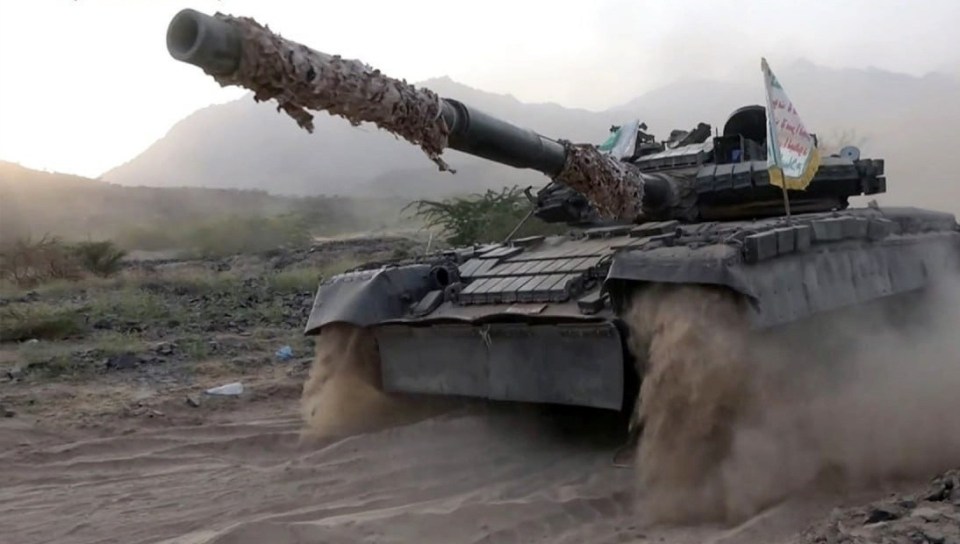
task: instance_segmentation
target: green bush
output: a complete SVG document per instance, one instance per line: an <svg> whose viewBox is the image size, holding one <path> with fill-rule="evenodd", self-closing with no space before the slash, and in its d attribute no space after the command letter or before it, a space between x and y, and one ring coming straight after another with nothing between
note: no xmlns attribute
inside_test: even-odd
<svg viewBox="0 0 960 544"><path fill-rule="evenodd" d="M485 194L477 194L466 197L455 197L441 201L419 200L411 203L408 207L414 207L416 216L422 219L428 228L439 227L446 237L445 241L452 245L465 245L490 242L502 242L524 219L530 213L532 205L518 186L504 188L500 191L487 190ZM548 224L531 215L514 236L519 237L540 234L554 234L565 231L565 226Z"/></svg>
<svg viewBox="0 0 960 544"><path fill-rule="evenodd" d="M120 271L122 267L122 259L126 256L127 252L119 248L112 241L90 241L78 243L72 246L72 250L77 257L83 269L101 277L109 277Z"/></svg>

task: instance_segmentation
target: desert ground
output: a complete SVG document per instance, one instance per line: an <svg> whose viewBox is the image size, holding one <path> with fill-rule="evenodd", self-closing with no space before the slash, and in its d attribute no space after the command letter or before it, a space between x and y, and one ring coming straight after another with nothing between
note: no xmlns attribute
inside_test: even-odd
<svg viewBox="0 0 960 544"><path fill-rule="evenodd" d="M319 439L304 432L300 397L313 357L313 340L301 333L318 278L356 261L392 256L403 240L318 241L311 250L215 260L132 260L116 278L4 294L0 309L23 322L33 315L37 340L27 332L0 344L0 524L3 543L198 543L443 542L739 543L862 542L960 543L960 473L932 471L876 480L853 490L811 485L771 502L740 519L666 522L650 518L649 498L630 464L615 462L624 440L622 419L607 412L520 405L460 404L389 427ZM209 395L205 389L234 382L244 384L238 396ZM780 476L786 489L795 483L786 460ZM948 435L954 427L948 413L941 430ZM943 448L951 452L950 436L942 436Z"/></svg>

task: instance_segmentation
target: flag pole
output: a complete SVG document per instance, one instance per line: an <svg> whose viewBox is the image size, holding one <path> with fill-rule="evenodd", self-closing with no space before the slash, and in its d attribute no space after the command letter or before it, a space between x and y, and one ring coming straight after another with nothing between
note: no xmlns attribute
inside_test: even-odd
<svg viewBox="0 0 960 544"><path fill-rule="evenodd" d="M791 212L788 193L786 186L786 178L784 174L782 166L777 165L780 170L781 180L782 183L781 186L786 216L786 221L788 226L792 224L791 217Z"/></svg>
<svg viewBox="0 0 960 544"><path fill-rule="evenodd" d="M773 153L773 160L776 168L780 174L780 182L785 210L787 226L792 224L790 206L788 193L786 185L786 176L782 166L782 162L779 151L779 143L776 137L776 131L773 118L774 110L771 101L769 89L767 88L765 93L767 105L766 112L766 119L768 127L768 139L774 140L768 143L768 153ZM765 58L761 58L761 66L766 79L767 74L772 75Z"/></svg>

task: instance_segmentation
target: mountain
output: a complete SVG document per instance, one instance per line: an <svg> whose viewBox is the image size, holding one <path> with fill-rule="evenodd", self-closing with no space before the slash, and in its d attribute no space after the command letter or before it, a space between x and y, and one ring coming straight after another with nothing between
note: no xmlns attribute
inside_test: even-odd
<svg viewBox="0 0 960 544"><path fill-rule="evenodd" d="M308 134L268 103L255 103L249 95L235 101L202 109L179 122L162 138L138 156L104 174L102 178L119 183L156 186L183 185L208 187L259 188L280 194L338 194L361 195L390 193L410 196L410 187L417 186L416 197L488 187L497 188L515 183L543 184L542 176L486 162L455 151L446 152L449 160L458 170L458 174L440 173L420 150L371 125L353 127L343 119L322 113L316 115L314 134ZM446 77L421 83L440 93L546 134L563 134L579 139L595 140L605 138L609 125L602 116L589 111L568 109L552 104L524 104L510 96L487 93L458 84Z"/></svg>
<svg viewBox="0 0 960 544"><path fill-rule="evenodd" d="M353 127L341 118L317 113L315 134L308 134L268 103L255 103L248 95L234 102L203 108L179 122L163 137L138 156L102 175L105 179L122 184L160 186L179 185L266 190L280 194L386 195L411 198L436 197L509 185L542 185L545 179L539 174L494 164L450 150L444 155L459 173L440 173L420 150L372 126ZM960 181L950 182L953 130L960 125L960 82L952 76L935 74L917 77L874 69L830 69L801 60L776 71L809 127L826 142L857 142L865 155L886 157L890 192L880 201L960 208L954 189ZM759 68L754 77L734 82L706 80L678 82L647 93L622 105L599 112L567 108L554 104L526 104L511 96L484 92L441 77L417 84L546 135L580 141L599 142L606 138L609 126L639 116L659 138L676 128L689 128L702 120L720 129L729 112L745 104L764 103Z"/></svg>

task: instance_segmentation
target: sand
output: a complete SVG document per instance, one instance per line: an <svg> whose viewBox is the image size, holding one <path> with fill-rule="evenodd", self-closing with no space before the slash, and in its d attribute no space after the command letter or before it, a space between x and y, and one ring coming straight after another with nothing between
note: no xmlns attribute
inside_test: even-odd
<svg viewBox="0 0 960 544"><path fill-rule="evenodd" d="M553 543L801 543L809 527L827 523L821 534L836 530L830 516L835 507L855 508L839 518L846 523L862 523L857 507L920 484L941 467L960 462L955 394L958 382L956 336L928 326L904 337L886 331L845 358L857 379L820 381L816 371L774 403L764 402L758 417L745 418L727 401L737 388L700 387L727 375L739 357L736 344L708 340L709 334L688 334L724 315L702 310L698 302L690 307L690 319L654 329L666 340L651 339L652 389L641 413L650 431L638 457L644 467L617 467L613 459L624 439L611 412L478 403L412 412L369 389L361 334L347 330L331 336L333 344L318 346L317 360L307 379L279 386L277 374L268 372L240 399L203 402L201 408L160 404L127 414L98 417L95 429L71 425L72 411L62 408L55 389L47 389L45 416L0 418L0 543L50 543L292 544L352 542L408 543L548 542ZM367 402L350 417L314 397L319 391ZM700 401L677 404L691 424L670 434L681 423L670 418L670 390ZM686 359L667 347L699 339L712 357ZM813 485L825 469L838 470L857 485L835 488ZM371 414L385 409L391 417L338 436L342 422L371 422ZM346 348L355 355L352 372L344 372L332 351ZM677 450L709 444L709 455L668 455L672 443ZM683 296L662 307L666 317L685 306ZM799 374L774 372L776 360L766 360L764 373L795 378ZM697 368L680 376L657 372L664 369ZM957 321L943 318L935 322L954 332ZM686 493L663 495L663 482ZM664 519L664 503L682 519ZM86 396L105 396L92 383ZM859 324L852 336L866 339ZM722 507L719 516L703 507Z"/></svg>
<svg viewBox="0 0 960 544"><path fill-rule="evenodd" d="M441 542L446 543L511 542L728 542L777 542L826 513L831 505L815 499L766 510L738 529L711 524L670 528L645 526L632 470L612 466L613 445L607 433L561 426L559 416L526 408L470 408L402 426L320 443L302 441L297 400L289 399L267 412L254 403L238 404L236 412L200 425L170 425L105 436L88 432L47 432L15 419L0 421L0 541L12 543L231 543Z"/></svg>

